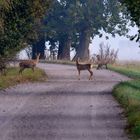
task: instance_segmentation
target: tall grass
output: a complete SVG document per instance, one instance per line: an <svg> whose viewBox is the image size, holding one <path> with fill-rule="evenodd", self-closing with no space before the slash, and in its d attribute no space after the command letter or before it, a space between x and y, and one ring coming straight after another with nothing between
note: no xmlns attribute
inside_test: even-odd
<svg viewBox="0 0 140 140"><path fill-rule="evenodd" d="M42 70L38 68L36 68L34 74L31 69L28 69L24 70L22 75L19 75L18 70L19 72L19 68L11 67L12 68L8 68L7 73L7 75L5 76L0 75L0 89L4 89L17 84L28 82L43 81L46 76L45 72Z"/></svg>

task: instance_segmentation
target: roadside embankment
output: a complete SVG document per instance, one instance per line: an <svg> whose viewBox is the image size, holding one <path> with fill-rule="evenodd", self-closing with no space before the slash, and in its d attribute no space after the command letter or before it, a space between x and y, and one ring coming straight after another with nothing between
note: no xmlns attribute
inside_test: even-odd
<svg viewBox="0 0 140 140"><path fill-rule="evenodd" d="M128 65L124 65L118 66L120 65L114 66L110 66L109 68L114 71L118 72L131 78L133 79L131 80L132 81L122 82L116 86L115 87L113 91L113 95L122 106L125 110L126 118L127 116L128 124L127 131L131 134L132 134L134 140L139 140L140 138L140 66L133 64L130 65L126 64Z"/></svg>

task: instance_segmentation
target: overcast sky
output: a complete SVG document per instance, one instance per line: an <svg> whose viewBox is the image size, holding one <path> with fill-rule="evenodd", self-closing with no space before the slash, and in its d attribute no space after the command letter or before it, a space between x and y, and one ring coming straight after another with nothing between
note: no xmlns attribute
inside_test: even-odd
<svg viewBox="0 0 140 140"><path fill-rule="evenodd" d="M111 48L114 48L115 50L119 49L118 58L121 60L140 60L140 51L139 44L134 41L131 41L125 37L116 36L115 38L114 38L110 36L108 40L105 39L105 37L100 38L96 37L95 37L90 45L90 48L91 54L98 53L99 48L99 44L102 42L104 42L104 44L109 44ZM131 28L130 33L128 34L133 34L137 33L137 28L135 27L136 28Z"/></svg>

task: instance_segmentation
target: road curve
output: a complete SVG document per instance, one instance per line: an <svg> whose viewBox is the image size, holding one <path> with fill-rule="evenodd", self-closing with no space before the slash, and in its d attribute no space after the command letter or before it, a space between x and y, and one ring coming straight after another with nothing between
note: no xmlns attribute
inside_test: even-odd
<svg viewBox="0 0 140 140"><path fill-rule="evenodd" d="M70 66L54 64L39 64L39 67L45 70L49 78L47 82L39 83L31 83L18 85L5 90L6 91L0 91L0 140L128 140L128 138L124 131L126 124L125 118L122 115L122 110L118 104L112 96L111 91L114 85L121 81L128 80L128 78L117 73L105 70L93 70L94 75L94 79L91 81L88 80L89 73L86 71L81 72L81 81L77 80L77 71L75 66Z"/></svg>

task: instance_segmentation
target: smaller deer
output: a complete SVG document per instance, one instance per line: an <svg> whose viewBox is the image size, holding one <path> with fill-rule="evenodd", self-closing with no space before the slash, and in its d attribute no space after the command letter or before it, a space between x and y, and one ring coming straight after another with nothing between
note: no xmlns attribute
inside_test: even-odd
<svg viewBox="0 0 140 140"><path fill-rule="evenodd" d="M104 65L106 68L107 69L108 69L107 64L109 63L109 59L105 60L102 60L100 57L100 55L96 55L97 59L97 65L98 63L97 69L101 69Z"/></svg>
<svg viewBox="0 0 140 140"><path fill-rule="evenodd" d="M39 61L40 53L36 56L38 57L34 60L24 60L19 63L20 71L19 69L19 74L22 74L23 70L27 68L31 68L33 71L34 73L34 69Z"/></svg>
<svg viewBox="0 0 140 140"><path fill-rule="evenodd" d="M7 68L5 63L1 63L0 66L0 71L1 75L5 75L6 77L6 70Z"/></svg>
<svg viewBox="0 0 140 140"><path fill-rule="evenodd" d="M90 74L89 80L91 80L93 75L93 73L91 69L92 68L92 64L89 63L85 64L79 64L79 59L77 59L76 62L76 64L78 72L78 78L80 81L80 71L83 70L88 70Z"/></svg>
<svg viewBox="0 0 140 140"><path fill-rule="evenodd" d="M6 58L4 58L0 57L0 74L6 76L7 67L8 63L8 59Z"/></svg>

